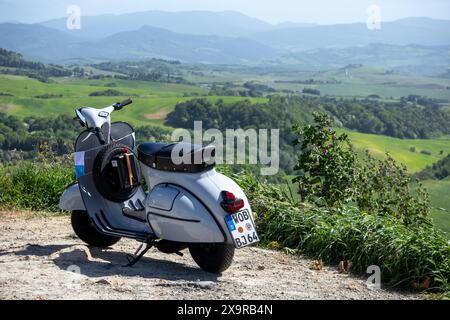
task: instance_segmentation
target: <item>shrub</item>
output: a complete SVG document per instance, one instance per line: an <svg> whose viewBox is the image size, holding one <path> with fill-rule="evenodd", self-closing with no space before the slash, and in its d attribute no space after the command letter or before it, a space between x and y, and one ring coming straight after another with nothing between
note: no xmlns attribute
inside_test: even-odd
<svg viewBox="0 0 450 320"><path fill-rule="evenodd" d="M432 165L433 166L428 166L423 170L415 175L417 176L417 177L422 180L431 179L437 179L439 180L447 178L450 174L450 154L445 157Z"/></svg>
<svg viewBox="0 0 450 320"><path fill-rule="evenodd" d="M40 95L36 95L35 98L41 99L45 99L60 98L64 96L61 94L52 94L47 93Z"/></svg>
<svg viewBox="0 0 450 320"><path fill-rule="evenodd" d="M304 126L294 125L293 131L297 136L294 144L300 146L299 154L297 158L297 165L293 168L298 172L298 176L294 178L294 182L298 183L299 193L303 201L312 201L330 206L334 206L347 201L353 198L355 192L356 176L356 163L357 159L355 153L351 148L347 135L338 135L331 129L332 119L324 114L318 113L314 113L314 124L309 124Z"/></svg>
<svg viewBox="0 0 450 320"><path fill-rule="evenodd" d="M113 89L109 89L102 91L98 91L90 93L89 96L124 96L126 95L117 90Z"/></svg>
<svg viewBox="0 0 450 320"><path fill-rule="evenodd" d="M419 225L423 224L432 225L432 222L429 216L430 212L430 201L428 193L421 183L417 183L414 193L410 188L412 180L408 173L405 165L397 164L395 160L388 154L386 160L376 160L366 151L366 156L358 174L357 191L354 198L355 202L361 210L375 214L386 215L394 217L406 225Z"/></svg>
<svg viewBox="0 0 450 320"><path fill-rule="evenodd" d="M304 88L302 91L302 93L307 94L316 95L320 95L320 90L316 89L308 88Z"/></svg>
<svg viewBox="0 0 450 320"><path fill-rule="evenodd" d="M35 210L54 211L59 211L58 205L60 196L66 187L71 183L75 181L75 177L73 167L67 163L60 161L52 161L49 163L24 161L14 166L0 166L0 202L0 206L8 208L22 208Z"/></svg>
<svg viewBox="0 0 450 320"><path fill-rule="evenodd" d="M405 166L397 164L389 154L385 160L376 160L367 152L364 158L359 157L345 134L338 135L331 127L333 123L332 119L325 114L314 113L314 124L293 126L298 138L293 142L300 146L297 164L294 169L298 171L298 175L293 181L298 183L299 193L303 201L311 201L319 205L334 207L351 202L356 203L361 210L375 214L394 216L405 224L432 224L429 215L429 196L425 189L419 184L417 189L413 193L410 189L411 179Z"/></svg>

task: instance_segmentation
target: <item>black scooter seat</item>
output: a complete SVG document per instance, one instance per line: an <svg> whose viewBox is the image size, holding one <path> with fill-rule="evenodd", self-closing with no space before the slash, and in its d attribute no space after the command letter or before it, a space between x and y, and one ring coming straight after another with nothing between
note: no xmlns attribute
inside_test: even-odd
<svg viewBox="0 0 450 320"><path fill-rule="evenodd" d="M209 149L207 155L206 152L207 148L195 144L179 143L169 143L151 142L140 144L137 149L138 153L138 159L145 165L157 170L165 171L194 173L208 170L214 167L215 163L214 159L215 153L215 149ZM177 145L179 147L177 157L184 159L184 163L175 163L172 159L172 152Z"/></svg>

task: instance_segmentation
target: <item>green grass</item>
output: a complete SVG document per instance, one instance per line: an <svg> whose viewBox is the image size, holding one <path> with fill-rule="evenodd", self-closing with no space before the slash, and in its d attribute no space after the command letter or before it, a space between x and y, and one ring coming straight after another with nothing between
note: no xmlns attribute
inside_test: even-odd
<svg viewBox="0 0 450 320"><path fill-rule="evenodd" d="M448 238L450 239L450 179L449 178L442 180L428 180L423 182L424 186L426 187L430 194L431 200L431 204L433 208L431 214L434 222L437 227L448 234Z"/></svg>
<svg viewBox="0 0 450 320"><path fill-rule="evenodd" d="M0 166L0 184L2 187L0 190L0 208L18 208L42 211L59 212L58 204L60 196L66 187L76 179L72 165L68 161L64 162L54 162L50 159L32 162L24 161L15 166Z"/></svg>
<svg viewBox="0 0 450 320"><path fill-rule="evenodd" d="M443 158L450 153L450 139L400 139L381 135L367 134L342 129L338 129L337 132L344 132L349 135L349 137L356 149L365 150L369 150L372 155L378 158L381 158L385 156L386 152L389 152L395 160L406 165L409 172L414 173L419 171ZM432 155L425 155L421 153L421 150L426 150L431 151ZM411 147L415 147L416 151L411 153L410 149ZM439 153L443 150L442 154Z"/></svg>
<svg viewBox="0 0 450 320"><path fill-rule="evenodd" d="M113 115L113 120L120 120L129 122L134 125L163 125L165 114L171 111L177 103L192 99L192 97L182 97L186 93L206 94L207 90L201 87L185 85L138 81L132 81L111 79L99 80L84 80L67 78L58 80L54 83L44 83L25 77L18 76L0 75L0 84L1 92L12 94L14 96L0 96L0 110L23 118L29 116L55 115L63 113L73 114L75 109L82 106L102 107L126 98L130 95L134 97L134 104ZM115 89L127 95L116 97L106 96L96 97L90 97L89 94L95 91L102 91L106 89L105 84L116 83ZM214 100L221 99L227 102L242 101L243 97L228 97L210 96L206 99ZM45 99L39 99L34 97L45 93L57 95L61 94L63 98ZM263 98L251 98L252 101L267 101Z"/></svg>

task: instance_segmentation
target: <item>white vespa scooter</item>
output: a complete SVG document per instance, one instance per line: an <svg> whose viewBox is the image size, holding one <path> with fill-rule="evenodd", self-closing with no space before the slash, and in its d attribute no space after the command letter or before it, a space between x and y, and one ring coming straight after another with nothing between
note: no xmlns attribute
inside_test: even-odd
<svg viewBox="0 0 450 320"><path fill-rule="evenodd" d="M110 123L111 112L119 110L133 102L129 99L102 109L84 107L76 110L76 118L85 129L78 137L75 144L75 167L77 182L67 187L60 199L60 208L72 212L71 219L73 228L78 237L89 245L101 247L111 246L123 237L135 239L141 243L135 254L129 258L129 266L134 265L153 245L163 252L180 254L181 250L188 248L195 262L206 271L219 274L231 265L235 248L240 248L259 241L248 200L241 188L229 178L214 170L214 148L182 143L144 143L135 148L135 136L131 126L123 122ZM147 194L143 188L148 188Z"/></svg>

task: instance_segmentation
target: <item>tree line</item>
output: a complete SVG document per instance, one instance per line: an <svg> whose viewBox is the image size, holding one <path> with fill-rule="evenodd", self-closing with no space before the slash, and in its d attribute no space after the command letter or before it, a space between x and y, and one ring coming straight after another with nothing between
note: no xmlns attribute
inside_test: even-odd
<svg viewBox="0 0 450 320"><path fill-rule="evenodd" d="M395 102L386 102L370 99L350 99L293 95L287 96L271 95L268 102L253 104L248 100L244 100L230 104L225 104L221 99L214 103L206 99L196 99L178 104L173 112L168 115L166 124L176 127L190 128L194 120L201 120L208 125L217 128L252 127L273 126L275 122L281 128L286 128L294 120L306 121L311 120L313 111L321 111L331 115L336 119L336 126L341 126L364 133L380 134L403 139L428 139L450 134L450 113L441 107L437 101L426 97L414 96L405 97Z"/></svg>
<svg viewBox="0 0 450 320"><path fill-rule="evenodd" d="M434 100L424 97L408 97L397 102L384 102L367 99L362 100L324 97L311 97L294 95L288 96L272 95L266 103L253 103L249 100L244 100L232 103L226 103L220 99L214 102L204 98L197 98L177 104L172 112L167 115L166 124L173 127L193 129L194 121L202 121L204 129L215 128L222 130L240 128L245 129L249 128L280 129L281 167L287 173L291 173L294 161L294 151L291 127L296 121L309 122L313 120L313 113L319 111L327 113L335 119L335 125L366 133L381 134L399 138L420 138L424 139L441 136L450 133L450 114L442 109Z"/></svg>
<svg viewBox="0 0 450 320"><path fill-rule="evenodd" d="M364 133L380 134L403 139L426 139L438 137L450 133L450 113L442 109L439 103L432 99L425 97L408 96L401 99L395 102L386 102L369 99L359 100L353 99L322 98L317 100L323 107L323 109L338 119L344 127Z"/></svg>
<svg viewBox="0 0 450 320"><path fill-rule="evenodd" d="M25 76L36 79L43 82L48 82L50 77L59 77L70 76L72 75L72 71L64 67L52 64L47 65L42 63L29 61L25 60L21 54L11 51L0 48L0 66L5 68L0 69L0 73L5 74L18 75Z"/></svg>
<svg viewBox="0 0 450 320"><path fill-rule="evenodd" d="M432 179L437 180L441 180L447 178L450 174L450 154L430 166L428 166L423 170L420 172L416 174L416 177L422 180Z"/></svg>
<svg viewBox="0 0 450 320"><path fill-rule="evenodd" d="M73 153L74 140L83 129L73 117L67 114L63 114L51 117L27 117L23 119L0 112L0 163L8 163L15 162L26 159L34 159L38 153L50 153L58 156ZM169 141L171 130L159 127L147 126L143 126L135 129L137 138L139 143L146 141Z"/></svg>
<svg viewBox="0 0 450 320"><path fill-rule="evenodd" d="M118 79L160 82L185 84L189 83L183 77L179 75L176 67L181 63L177 61L168 61L160 59L152 59L147 61L133 62L119 62L115 63L111 62L105 62L91 65L100 70L117 73L113 77Z"/></svg>
<svg viewBox="0 0 450 320"><path fill-rule="evenodd" d="M202 121L203 129L216 128L222 131L239 128L246 129L252 128L257 129L280 129L280 167L286 173L292 173L295 159L292 143L294 137L291 128L295 121L295 116L290 112L286 97L280 96L274 96L266 103L253 103L249 100L244 100L232 103L226 103L221 99L214 102L204 98L197 98L180 103L176 105L174 111L168 114L166 120L166 124L173 127L190 129L194 129L194 121Z"/></svg>

